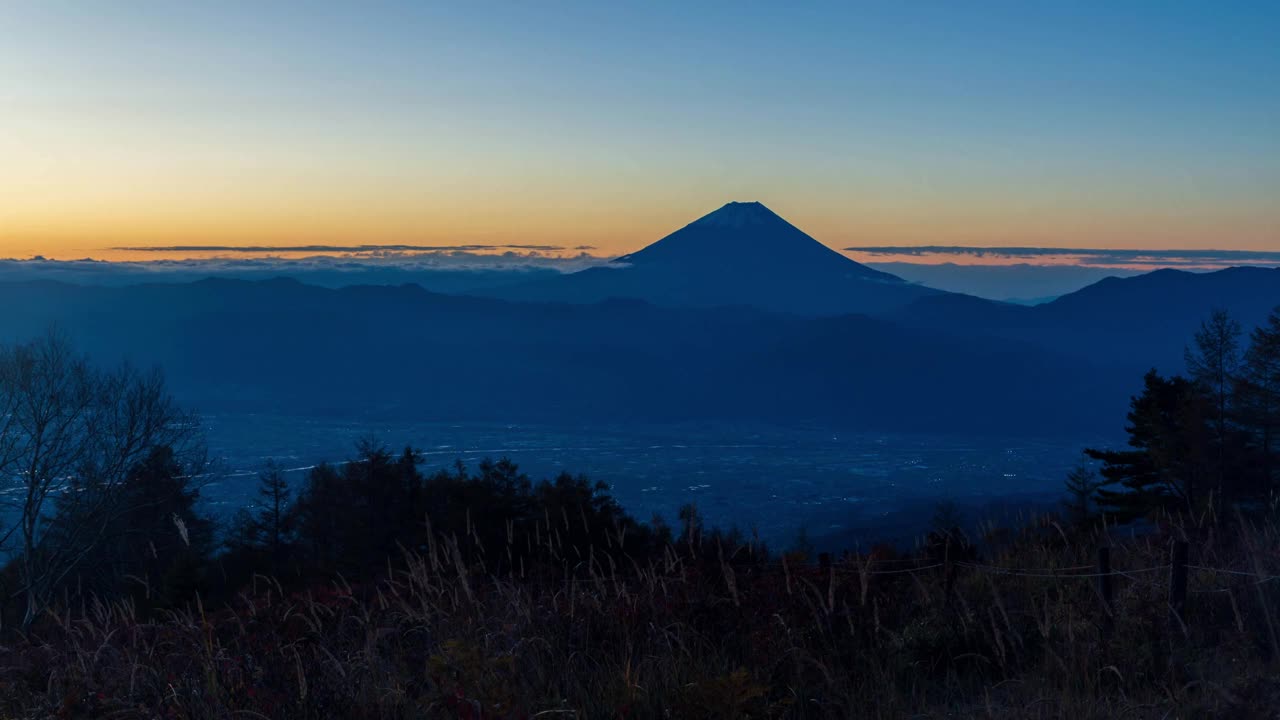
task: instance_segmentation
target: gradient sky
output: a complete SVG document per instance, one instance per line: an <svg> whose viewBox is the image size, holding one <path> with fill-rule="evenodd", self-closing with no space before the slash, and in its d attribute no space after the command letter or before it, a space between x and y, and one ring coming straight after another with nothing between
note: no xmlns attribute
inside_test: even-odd
<svg viewBox="0 0 1280 720"><path fill-rule="evenodd" d="M0 256L103 257L111 246L355 243L592 245L608 255L634 249L731 200L759 200L827 244L1277 249L1280 243L1280 5L1274 3L1020 2L902 2L806 4L804 8L734 3L462 3L12 2L0 7Z"/></svg>

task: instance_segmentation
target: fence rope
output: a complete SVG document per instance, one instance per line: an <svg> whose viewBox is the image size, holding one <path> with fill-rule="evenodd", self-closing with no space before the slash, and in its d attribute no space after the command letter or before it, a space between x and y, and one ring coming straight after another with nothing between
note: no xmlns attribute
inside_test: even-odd
<svg viewBox="0 0 1280 720"><path fill-rule="evenodd" d="M1029 577L1075 579L1073 578L1094 578L1107 576L1124 575L1128 573L1138 573L1158 571L1167 569L1168 565L1122 571L1114 569L1109 573L1083 573L1075 572L1071 573L1034 571L1025 571L1015 568L1004 568L995 566L979 565L968 563L960 563L960 565L968 568L1005 575ZM1091 568L1096 566L1086 566Z"/></svg>
<svg viewBox="0 0 1280 720"><path fill-rule="evenodd" d="M866 574L877 575L886 575L916 572L938 568L943 566L943 563L937 563L929 565L913 568L906 568L894 570L869 570ZM856 573L859 571L853 571Z"/></svg>
<svg viewBox="0 0 1280 720"><path fill-rule="evenodd" d="M1107 576L1120 576L1139 581L1135 575L1146 573L1168 571L1171 566L1167 564L1143 568L1129 569L1113 569L1108 573L1080 571L1094 569L1097 565L1082 565L1059 568L1042 568L1032 569L1012 568L955 561L954 566L996 574L1012 576L1056 579L1097 578ZM844 562L832 563L831 569L843 576L866 575L891 575L921 572L944 567L946 563L941 562L915 567L882 570L851 568ZM1192 565L1187 565L1186 569L1245 577L1258 579L1254 584L1260 584L1280 580L1280 575L1268 575L1231 569ZM873 561L866 567L874 567L881 564L914 562L910 559L896 559L889 561ZM1191 592L1224 592L1226 588L1212 590L1194 590ZM801 572L815 568L807 566L802 566L794 570Z"/></svg>
<svg viewBox="0 0 1280 720"><path fill-rule="evenodd" d="M1202 566L1187 565L1187 570L1196 570L1221 574L1226 574L1259 579L1253 584L1261 584L1280 579L1280 575L1263 575L1258 573L1219 568L1215 568Z"/></svg>
<svg viewBox="0 0 1280 720"><path fill-rule="evenodd" d="M888 575L919 572L943 567L945 563L935 563L916 567L887 570L868 570L864 572L870 575ZM845 576L861 575L864 571L856 568L851 568L846 564L833 562L830 568L839 574ZM790 567L791 572L803 573L816 571L822 569L812 565L804 565L797 567ZM770 561L767 566L774 569L781 569L784 564ZM871 563L872 568L879 563Z"/></svg>
<svg viewBox="0 0 1280 720"><path fill-rule="evenodd" d="M1071 566L1056 568L1052 567L1046 568L1007 568L1000 566L978 564L966 562L958 562L957 565L977 569L1001 572L1006 571L1015 571L1021 573L1026 573L1045 574L1051 576L1057 576L1054 574L1071 573L1097 568L1094 564L1086 565Z"/></svg>
<svg viewBox="0 0 1280 720"><path fill-rule="evenodd" d="M936 563L932 564L916 567L887 570L868 570L864 572L869 575L891 575L920 572L943 567L944 563ZM832 564L831 569L840 575L846 577L860 576L864 571L847 567L842 567ZM802 573L807 571L811 572L820 569L812 566L803 567L797 570ZM772 565L776 568L780 568L782 565ZM797 569L792 569L794 573Z"/></svg>
<svg viewBox="0 0 1280 720"><path fill-rule="evenodd" d="M1165 571L1169 569L1170 565L1163 565L1150 568L1131 570L1125 570L1113 569L1112 574L1122 576L1134 581L1139 581L1142 579L1137 577L1132 573L1140 573L1161 571Z"/></svg>

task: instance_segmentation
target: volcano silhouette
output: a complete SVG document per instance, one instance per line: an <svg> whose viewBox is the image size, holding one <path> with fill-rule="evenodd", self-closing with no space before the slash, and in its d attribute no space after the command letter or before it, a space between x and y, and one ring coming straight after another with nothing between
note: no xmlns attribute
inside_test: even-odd
<svg viewBox="0 0 1280 720"><path fill-rule="evenodd" d="M685 307L749 306L784 312L820 315L881 312L895 309L938 291L905 282L902 278L864 266L823 245L758 202L732 202L636 252L619 257L608 265L500 289L492 294L514 300L586 303L615 298L633 298L664 306Z"/></svg>

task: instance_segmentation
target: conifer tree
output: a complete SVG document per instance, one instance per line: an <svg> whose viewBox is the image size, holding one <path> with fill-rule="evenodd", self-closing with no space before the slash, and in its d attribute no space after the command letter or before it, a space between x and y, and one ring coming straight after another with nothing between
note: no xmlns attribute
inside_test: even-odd
<svg viewBox="0 0 1280 720"><path fill-rule="evenodd" d="M1131 399L1127 430L1131 449L1123 451L1088 449L1085 455L1104 464L1100 471L1103 479L1097 493L1098 507L1121 521L1132 520L1158 508L1194 510L1203 499L1207 479L1213 472L1209 445L1212 433L1206 421L1210 404L1196 384L1182 377L1163 378L1153 370L1144 377L1144 393Z"/></svg>
<svg viewBox="0 0 1280 720"><path fill-rule="evenodd" d="M291 505L290 507L291 490L281 468L274 461L270 461L259 475L258 495L262 503L256 522L263 545L274 566L280 562L289 541Z"/></svg>
<svg viewBox="0 0 1280 720"><path fill-rule="evenodd" d="M1068 497L1064 504L1071 521L1077 525L1085 524L1092 518L1095 501L1094 496L1101 484L1097 473L1087 465L1081 464L1068 473L1065 483Z"/></svg>
<svg viewBox="0 0 1280 720"><path fill-rule="evenodd" d="M1254 329L1250 337L1250 346L1246 352L1237 385L1237 404L1241 423L1254 438L1260 449L1263 479L1266 486L1274 487L1276 480L1276 461L1277 443L1280 439L1280 307L1277 307L1263 324Z"/></svg>
<svg viewBox="0 0 1280 720"><path fill-rule="evenodd" d="M1212 400L1217 461L1216 494L1222 496L1227 477L1228 414L1230 401L1240 364L1240 325L1226 310L1215 309L1208 319L1204 320L1194 337L1194 345L1185 349L1184 354L1188 374Z"/></svg>

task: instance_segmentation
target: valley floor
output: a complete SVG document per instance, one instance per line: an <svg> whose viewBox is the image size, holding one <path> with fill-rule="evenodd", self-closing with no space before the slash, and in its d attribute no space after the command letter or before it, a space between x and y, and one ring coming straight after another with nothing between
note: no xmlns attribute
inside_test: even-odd
<svg viewBox="0 0 1280 720"><path fill-rule="evenodd" d="M534 478L552 477L563 470L582 474L610 485L610 492L633 517L646 520L658 513L673 523L680 506L694 502L711 526L736 526L778 548L792 544L802 528L815 543L829 537L832 549L854 548L870 542L892 540L909 544L927 529L936 504L946 499L958 503L971 521L1015 522L1018 511L1057 503L1066 474L1080 461L1082 447L1123 445L1123 438L1081 437L1034 438L853 432L830 427L718 422L669 424L571 425L488 423L444 423L341 419L279 415L221 414L203 418L211 455L219 461L211 483L201 488L202 503L216 517L227 516L253 500L257 475L266 457L277 461L292 484L299 485L309 467L350 450L361 438L372 437L394 450L408 444L420 450L427 469L508 457Z"/></svg>

